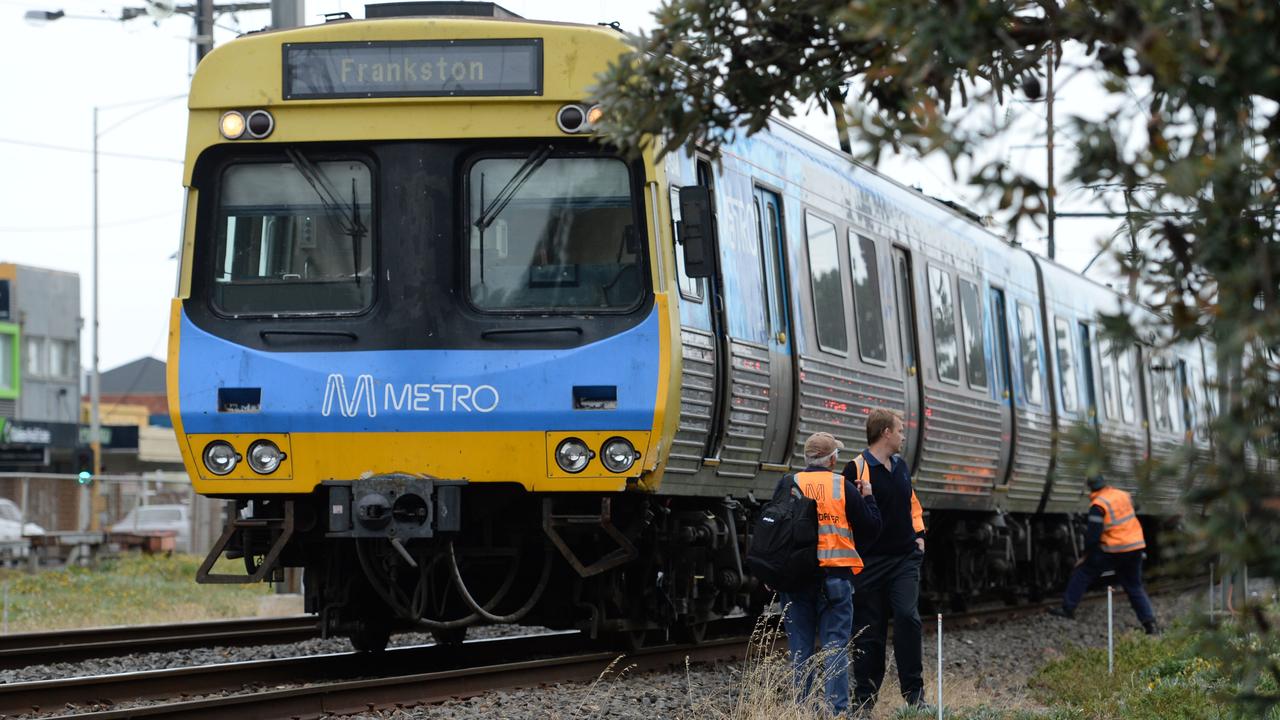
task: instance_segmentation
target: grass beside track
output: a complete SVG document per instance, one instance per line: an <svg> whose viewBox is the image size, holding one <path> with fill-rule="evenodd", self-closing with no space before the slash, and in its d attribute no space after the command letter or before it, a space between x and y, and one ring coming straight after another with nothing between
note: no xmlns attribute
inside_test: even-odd
<svg viewBox="0 0 1280 720"><path fill-rule="evenodd" d="M1235 702L1244 689L1216 662L1205 658L1197 649L1205 638L1196 630L1181 623L1161 637L1148 637L1134 630L1117 636L1115 674L1108 676L1106 649L1074 647L1033 674L1026 697L994 699L971 674L949 671L945 678L947 720L1280 720L1280 706L1266 712ZM758 652L746 662L741 674L741 683L731 698L715 697L692 702L680 720L821 720L817 696L798 707L792 697L790 668L781 652ZM924 720L935 717L936 710L916 713L902 706L890 672L882 696L885 700L870 713L868 720ZM1253 674L1252 692L1263 697L1280 697L1280 685L1266 672ZM1236 635L1231 642L1273 645L1272 661L1280 664L1280 638ZM931 698L936 681L926 669L925 685Z"/></svg>
<svg viewBox="0 0 1280 720"><path fill-rule="evenodd" d="M1225 673L1219 663L1205 658L1198 651L1197 646L1203 639L1197 632L1184 626L1179 626L1163 636L1154 639L1135 633L1120 635L1116 648L1115 675L1108 676L1106 650L1076 648L1040 670L1030 683L1042 701L1056 710L1045 716L1054 720L1068 720L1102 718L1130 718L1134 720L1230 720L1250 718L1280 720L1280 710L1273 708L1264 714L1257 707L1244 707L1232 701L1244 690ZM1251 690L1259 695L1276 697L1280 688L1270 673L1260 673L1253 678L1259 682ZM1262 641L1276 647L1276 639L1237 635L1232 641L1256 645ZM1273 663L1280 659L1280 646L1271 653Z"/></svg>
<svg viewBox="0 0 1280 720"><path fill-rule="evenodd" d="M150 624L256 616L262 603L271 593L271 586L264 583L245 585L197 585L194 576L202 558L177 554L169 556L127 553L92 568L76 567L32 573L17 569L0 569L0 583L8 587L8 632L42 631L94 626ZM226 560L224 571L237 571Z"/></svg>

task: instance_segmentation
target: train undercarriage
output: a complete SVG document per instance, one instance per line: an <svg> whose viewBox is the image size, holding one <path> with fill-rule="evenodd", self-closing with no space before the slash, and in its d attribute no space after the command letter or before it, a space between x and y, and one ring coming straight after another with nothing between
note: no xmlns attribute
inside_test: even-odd
<svg viewBox="0 0 1280 720"><path fill-rule="evenodd" d="M352 482L327 482L310 495L237 499L223 533L197 575L200 582L248 582L278 580L286 567L302 568L306 611L318 615L325 635L348 636L358 650L380 651L394 632L429 631L441 643L459 643L473 625L509 623L582 630L603 641L631 648L666 639L698 641L716 619L760 612L772 595L743 568L750 523L758 508L749 500L621 494L538 494L508 485L474 485L396 474ZM930 543L923 575L922 606L960 610L972 603L999 599L1014 603L1059 591L1081 553L1084 522L1077 516L934 511L930 519ZM245 574L214 573L214 561L221 557L244 559Z"/></svg>

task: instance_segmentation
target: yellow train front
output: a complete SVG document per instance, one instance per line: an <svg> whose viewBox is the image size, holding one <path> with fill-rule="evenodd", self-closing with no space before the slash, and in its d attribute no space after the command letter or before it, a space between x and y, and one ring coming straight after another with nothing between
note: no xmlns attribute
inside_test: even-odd
<svg viewBox="0 0 1280 720"><path fill-rule="evenodd" d="M625 50L623 37L613 29L487 18L389 17L251 35L223 46L204 59L192 82L185 182L188 189L180 285L172 309L169 378L172 417L196 491L235 501L222 536L199 573L200 582L266 582L290 567L303 567L307 610L319 614L328 633L350 635L359 648L380 648L396 630L427 629L456 641L476 622L526 622L631 637L671 625L693 629L743 603L746 591L736 550L743 510L728 504L655 503L665 438L674 434L673 374L680 370L667 291L671 243L658 240L669 218L656 201L668 193L660 165L620 158L591 140L592 109L584 101L596 73ZM228 574L217 558L244 558L245 572Z"/></svg>

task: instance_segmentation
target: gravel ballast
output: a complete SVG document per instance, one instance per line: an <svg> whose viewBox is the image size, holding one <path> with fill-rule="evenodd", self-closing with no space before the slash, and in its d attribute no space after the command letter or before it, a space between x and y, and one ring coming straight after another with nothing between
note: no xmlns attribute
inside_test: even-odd
<svg viewBox="0 0 1280 720"><path fill-rule="evenodd" d="M752 670L737 662L713 667L696 665L683 672L630 675L624 671L625 659L593 684L575 683L491 693L432 706L398 709L350 716L375 720L478 720L482 718L505 718L511 720L602 718L613 720L655 720L659 718L727 717L736 700L743 673ZM1106 602L1091 602L1078 608L1075 621L1038 614L974 627L944 630L944 695L951 701L953 691L961 704L1008 708L1035 708L1026 682L1037 669L1076 645L1105 648L1107 640ZM1164 623L1199 608L1205 601L1203 592L1152 597L1159 618ZM934 702L937 658L933 616L924 619L929 632L924 639L925 684L929 702ZM872 717L890 719L901 706L891 660L882 700ZM1122 590L1115 595L1116 633L1141 630Z"/></svg>

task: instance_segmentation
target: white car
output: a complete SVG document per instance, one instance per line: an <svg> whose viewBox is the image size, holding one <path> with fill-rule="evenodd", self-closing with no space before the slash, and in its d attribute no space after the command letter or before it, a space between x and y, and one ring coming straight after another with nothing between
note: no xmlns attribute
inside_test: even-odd
<svg viewBox="0 0 1280 720"><path fill-rule="evenodd" d="M184 553L191 552L189 509L187 505L177 504L136 506L121 520L110 527L110 532L119 533L144 533L164 531L173 531L175 535L175 551Z"/></svg>
<svg viewBox="0 0 1280 720"><path fill-rule="evenodd" d="M0 541L20 540L24 536L44 534L44 529L35 523L23 522L22 512L14 501L8 499L0 498Z"/></svg>

